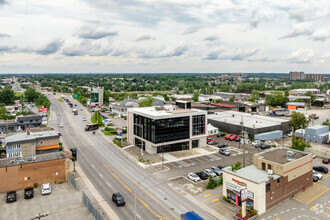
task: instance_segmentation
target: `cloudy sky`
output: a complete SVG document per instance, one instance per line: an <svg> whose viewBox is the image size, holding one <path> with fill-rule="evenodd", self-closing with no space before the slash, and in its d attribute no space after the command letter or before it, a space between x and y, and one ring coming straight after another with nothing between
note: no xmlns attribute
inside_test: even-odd
<svg viewBox="0 0 330 220"><path fill-rule="evenodd" d="M61 72L65 73L120 72L288 72L292 70L320 73L330 73L330 0L262 0L207 0L203 1L189 0L58 0L0 0L0 73L52 73Z"/></svg>

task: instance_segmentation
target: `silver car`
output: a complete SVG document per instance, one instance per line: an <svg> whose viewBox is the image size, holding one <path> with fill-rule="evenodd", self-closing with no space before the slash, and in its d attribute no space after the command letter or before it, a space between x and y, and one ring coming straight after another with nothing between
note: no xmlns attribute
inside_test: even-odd
<svg viewBox="0 0 330 220"><path fill-rule="evenodd" d="M218 175L216 176L219 176L223 174L223 170L222 172L219 168L213 166L209 168L211 169L210 170L215 173Z"/></svg>
<svg viewBox="0 0 330 220"><path fill-rule="evenodd" d="M47 184L42 184L41 189L41 193L42 195L46 195L51 193L51 187L50 183L45 183Z"/></svg>
<svg viewBox="0 0 330 220"><path fill-rule="evenodd" d="M209 176L213 177L213 178L217 177L217 176L214 172L209 169L205 169L204 172Z"/></svg>

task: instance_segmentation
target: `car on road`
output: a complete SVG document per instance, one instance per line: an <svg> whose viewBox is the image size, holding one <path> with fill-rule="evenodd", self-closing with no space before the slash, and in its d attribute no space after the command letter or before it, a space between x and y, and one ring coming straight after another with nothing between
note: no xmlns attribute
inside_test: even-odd
<svg viewBox="0 0 330 220"><path fill-rule="evenodd" d="M63 123L61 121L59 124L59 127L64 127Z"/></svg>
<svg viewBox="0 0 330 220"><path fill-rule="evenodd" d="M203 171L199 172L196 172L196 174L201 180L205 180L208 179L208 174L207 174Z"/></svg>
<svg viewBox="0 0 330 220"><path fill-rule="evenodd" d="M229 146L226 144L220 144L219 143L218 148L225 148Z"/></svg>
<svg viewBox="0 0 330 220"><path fill-rule="evenodd" d="M86 118L85 117L81 120L86 121Z"/></svg>
<svg viewBox="0 0 330 220"><path fill-rule="evenodd" d="M222 137L226 135L226 133L220 132L222 133L218 133L217 136L218 137Z"/></svg>
<svg viewBox="0 0 330 220"><path fill-rule="evenodd" d="M201 180L199 176L194 173L189 173L188 175L188 179L193 180L191 181L197 182Z"/></svg>
<svg viewBox="0 0 330 220"><path fill-rule="evenodd" d="M313 170L327 174L328 172L328 168L324 166L313 166Z"/></svg>
<svg viewBox="0 0 330 220"><path fill-rule="evenodd" d="M261 144L259 140L256 140L252 142L252 146L253 146L257 147Z"/></svg>
<svg viewBox="0 0 330 220"><path fill-rule="evenodd" d="M225 137L226 141L227 140L233 135L235 134L227 134Z"/></svg>
<svg viewBox="0 0 330 220"><path fill-rule="evenodd" d="M323 177L323 175L318 173L319 172L317 172L313 170L313 176L316 176L320 181Z"/></svg>
<svg viewBox="0 0 330 220"><path fill-rule="evenodd" d="M34 197L34 188L30 187L26 188L24 190L24 198L26 199L30 199Z"/></svg>
<svg viewBox="0 0 330 220"><path fill-rule="evenodd" d="M228 150L224 149L219 149L219 153L226 156L230 156L230 152Z"/></svg>
<svg viewBox="0 0 330 220"><path fill-rule="evenodd" d="M238 139L237 138L240 136L236 135L232 135L232 136L227 139L231 141Z"/></svg>
<svg viewBox="0 0 330 220"><path fill-rule="evenodd" d="M219 143L216 141L211 141L207 144L212 145L217 145Z"/></svg>
<svg viewBox="0 0 330 220"><path fill-rule="evenodd" d="M6 202L8 203L15 202L17 199L16 195L16 191L10 191L12 192L8 192L6 196Z"/></svg>
<svg viewBox="0 0 330 220"><path fill-rule="evenodd" d="M209 169L205 169L204 171L207 175L212 177L215 178L217 176L214 172Z"/></svg>
<svg viewBox="0 0 330 220"><path fill-rule="evenodd" d="M218 167L221 171L225 166L219 165Z"/></svg>
<svg viewBox="0 0 330 220"><path fill-rule="evenodd" d="M210 166L210 170L215 173L218 175L216 176L219 176L223 174L223 172L217 167L212 166L211 168Z"/></svg>
<svg viewBox="0 0 330 220"><path fill-rule="evenodd" d="M328 164L330 159L328 158L326 158L322 160L322 163L327 164Z"/></svg>
<svg viewBox="0 0 330 220"><path fill-rule="evenodd" d="M240 142L241 140L240 136L239 138L238 136L235 140L235 142Z"/></svg>
<svg viewBox="0 0 330 220"><path fill-rule="evenodd" d="M46 184L42 184L41 189L41 194L44 195L51 194L51 187L50 183L44 183Z"/></svg>
<svg viewBox="0 0 330 220"><path fill-rule="evenodd" d="M83 111L83 108L81 108L80 111Z"/></svg>
<svg viewBox="0 0 330 220"><path fill-rule="evenodd" d="M125 206L125 200L123 196L118 192L117 193L113 193L112 197L112 201L118 206Z"/></svg>
<svg viewBox="0 0 330 220"><path fill-rule="evenodd" d="M259 148L262 149L266 149L270 148L270 145L264 144L259 145Z"/></svg>

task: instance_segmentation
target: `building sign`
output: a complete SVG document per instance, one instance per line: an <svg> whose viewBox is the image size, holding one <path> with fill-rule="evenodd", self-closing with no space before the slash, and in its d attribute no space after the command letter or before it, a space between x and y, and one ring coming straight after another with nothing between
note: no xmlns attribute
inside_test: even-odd
<svg viewBox="0 0 330 220"><path fill-rule="evenodd" d="M240 193L242 189L241 187L235 185L228 182L227 181L226 186L227 188L236 191L234 192ZM254 198L254 193L250 191L247 191L247 196L251 198Z"/></svg>
<svg viewBox="0 0 330 220"><path fill-rule="evenodd" d="M38 110L39 114L41 112L48 112L48 108L39 108Z"/></svg>
<svg viewBox="0 0 330 220"><path fill-rule="evenodd" d="M243 182L235 179L233 177L232 180L233 181L242 186L246 186L246 183Z"/></svg>
<svg viewBox="0 0 330 220"><path fill-rule="evenodd" d="M248 191L246 188L244 190L243 188L240 192L241 202L243 202L247 200L248 198Z"/></svg>

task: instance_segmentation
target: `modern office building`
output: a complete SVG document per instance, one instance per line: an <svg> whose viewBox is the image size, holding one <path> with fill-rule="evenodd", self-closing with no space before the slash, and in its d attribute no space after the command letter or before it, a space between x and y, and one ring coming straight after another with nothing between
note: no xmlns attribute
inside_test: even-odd
<svg viewBox="0 0 330 220"><path fill-rule="evenodd" d="M103 95L104 91L103 88L99 87L98 88L94 88L92 89L90 97L91 103L101 105L103 105Z"/></svg>
<svg viewBox="0 0 330 220"><path fill-rule="evenodd" d="M6 149L7 158L23 157L46 153L55 152L59 152L59 134L53 130L42 131L38 132L32 132L28 131L23 133L22 132L9 135L5 137L4 145Z"/></svg>
<svg viewBox="0 0 330 220"><path fill-rule="evenodd" d="M221 112L215 112L215 114L209 115L207 117L207 122L220 129L218 130L230 133L239 134L241 133L242 129L248 133L252 139L257 134L273 131L280 130L285 134L290 132L289 120L287 119L267 116L259 115L255 115L247 113L242 112L230 111L225 111Z"/></svg>
<svg viewBox="0 0 330 220"><path fill-rule="evenodd" d="M134 108L128 109L127 130L128 142L136 145L151 154L192 149L206 145L207 132L206 119L207 112L202 110L194 109L185 109L172 105L168 105L169 106L154 107Z"/></svg>
<svg viewBox="0 0 330 220"><path fill-rule="evenodd" d="M296 72L290 72L289 75L289 79L292 81L299 80L303 80L304 78L304 72L300 72L294 71Z"/></svg>
<svg viewBox="0 0 330 220"><path fill-rule="evenodd" d="M290 198L295 194L303 191L308 187L313 186L312 165L312 155L311 153L299 151L288 148L281 148L274 148L258 153L253 156L253 165L237 170L233 170L230 166L223 169L223 196L232 201L238 206L241 206L241 202L240 193L242 189L248 189L248 199L246 205L251 207L256 210L261 214L280 203Z"/></svg>

